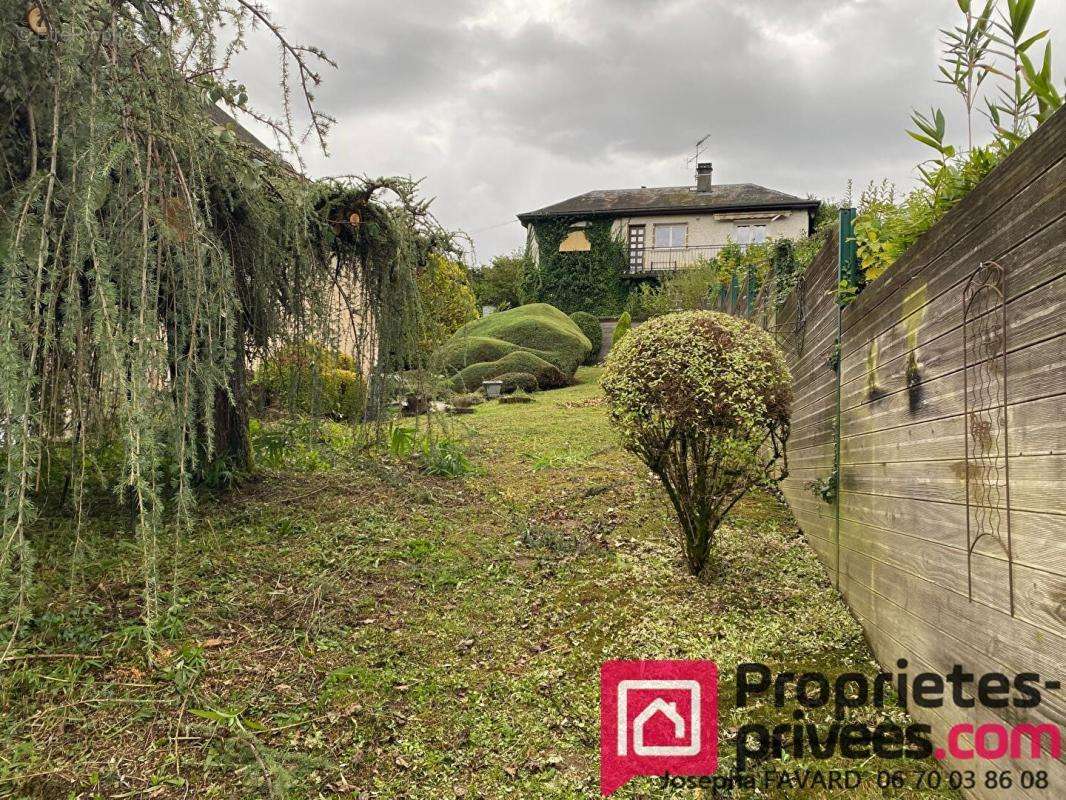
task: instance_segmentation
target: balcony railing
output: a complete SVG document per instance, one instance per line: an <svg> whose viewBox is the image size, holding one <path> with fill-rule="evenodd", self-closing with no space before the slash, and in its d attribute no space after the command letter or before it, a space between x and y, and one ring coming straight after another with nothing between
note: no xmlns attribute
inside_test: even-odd
<svg viewBox="0 0 1066 800"><path fill-rule="evenodd" d="M679 247L651 247L644 249L642 256L639 252L631 251L629 269L631 274L670 272L690 267L700 260L712 259L727 245L707 245L703 246Z"/></svg>

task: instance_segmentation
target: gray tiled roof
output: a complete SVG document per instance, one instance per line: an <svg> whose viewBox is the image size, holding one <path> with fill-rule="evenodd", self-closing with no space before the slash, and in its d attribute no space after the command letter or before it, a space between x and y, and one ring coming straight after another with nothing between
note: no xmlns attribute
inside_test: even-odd
<svg viewBox="0 0 1066 800"><path fill-rule="evenodd" d="M749 183L716 185L706 192L698 192L691 186L592 191L537 210L519 214L518 218L524 222L538 218L560 216L614 216L645 213L656 214L689 211L726 211L771 208L794 209L815 208L820 204L818 200L805 199Z"/></svg>
<svg viewBox="0 0 1066 800"><path fill-rule="evenodd" d="M276 156L273 150L252 133L221 107L212 104L207 107L208 115L215 123L224 127L232 126L238 139L266 153Z"/></svg>

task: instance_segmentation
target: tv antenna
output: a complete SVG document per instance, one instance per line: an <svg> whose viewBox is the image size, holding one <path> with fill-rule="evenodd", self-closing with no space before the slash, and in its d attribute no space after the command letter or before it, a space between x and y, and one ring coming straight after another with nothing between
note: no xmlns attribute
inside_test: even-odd
<svg viewBox="0 0 1066 800"><path fill-rule="evenodd" d="M694 155L686 161L686 166L691 167L694 163L698 163L700 157L707 149L706 143L712 134L708 133L698 140L695 146Z"/></svg>

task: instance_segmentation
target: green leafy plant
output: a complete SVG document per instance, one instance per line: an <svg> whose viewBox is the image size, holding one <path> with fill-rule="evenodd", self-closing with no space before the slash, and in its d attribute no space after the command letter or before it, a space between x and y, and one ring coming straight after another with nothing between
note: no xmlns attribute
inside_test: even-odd
<svg viewBox="0 0 1066 800"><path fill-rule="evenodd" d="M390 455L400 458L406 458L414 451L418 438L418 433L416 428L408 426L393 426L388 439L388 451Z"/></svg>
<svg viewBox="0 0 1066 800"><path fill-rule="evenodd" d="M1006 0L1007 10L1002 11L994 24L994 52L1006 60L1007 64L1003 69L998 68L991 70L1003 78L1006 85L999 85L996 98L986 98L986 114L997 136L1010 148L1020 144L1029 133L1035 94L1032 77L1025 73L1025 62L1029 48L1049 34L1046 29L1030 36L1027 29L1036 0ZM1050 48L1044 54L1050 62Z"/></svg>
<svg viewBox="0 0 1066 800"><path fill-rule="evenodd" d="M505 310L522 306L530 301L526 288L532 268L531 259L520 251L512 254L496 256L488 266L484 266L471 272L471 282L479 306L493 306L496 310Z"/></svg>
<svg viewBox="0 0 1066 800"><path fill-rule="evenodd" d="M629 333L632 326L632 322L628 312L623 312L619 318L612 333L612 337L611 350L613 351L618 345Z"/></svg>
<svg viewBox="0 0 1066 800"><path fill-rule="evenodd" d="M459 443L453 439L441 438L431 442L428 438L423 440L421 456L424 471L428 474L433 476L455 478L464 476L473 472L473 468Z"/></svg>
<svg viewBox="0 0 1066 800"><path fill-rule="evenodd" d="M185 645L175 654L166 666L165 674L168 679L172 681L178 693L184 696L189 694L199 680L205 668L205 661L203 649L194 645Z"/></svg>
<svg viewBox="0 0 1066 800"><path fill-rule="evenodd" d="M674 314L650 320L626 336L608 355L602 382L613 422L620 432L624 447L639 456L662 483L679 519L685 556L691 573L699 574L707 564L716 530L732 508L752 487L773 484L788 474L784 446L789 430L789 415L792 398L791 380L783 358L769 334L739 318L714 312L700 311Z"/></svg>
<svg viewBox="0 0 1066 800"><path fill-rule="evenodd" d="M838 305L845 307L854 301L858 295L859 291L859 287L851 283L846 279L841 279L835 288L827 293L834 296Z"/></svg>
<svg viewBox="0 0 1066 800"><path fill-rule="evenodd" d="M286 452L290 445L290 439L287 431L280 427L267 428L257 418L250 421L250 435L254 457L253 462L271 469L279 469L284 465Z"/></svg>
<svg viewBox="0 0 1066 800"><path fill-rule="evenodd" d="M924 184L897 201L894 187L887 180L879 184L871 183L861 195L854 227L857 254L867 283L879 277L928 230L963 199L974 187L998 165L1006 153L1003 149L978 147L961 156L937 161L933 166L923 165L920 170Z"/></svg>
<svg viewBox="0 0 1066 800"><path fill-rule="evenodd" d="M253 462L256 466L274 470L290 470L310 473L322 470L341 458L350 456L365 444L359 437L352 435L351 428L311 418L296 417L283 419L266 424L259 420L252 420L250 426L251 445L253 454Z"/></svg>
<svg viewBox="0 0 1066 800"><path fill-rule="evenodd" d="M254 384L261 392L265 404L284 408L296 413L324 416L340 420L357 421L363 417L367 398L367 389L352 357L311 342L305 342L283 348L264 361L256 370Z"/></svg>
<svg viewBox="0 0 1066 800"><path fill-rule="evenodd" d="M911 245L965 197L1011 151L1063 104L1063 99L1052 78L1050 41L1046 45L1039 69L1028 54L1033 45L1048 36L1048 30L1030 34L1027 29L1036 0L1006 0L1006 10L996 14L996 2L989 0L978 11L970 0L956 0L963 17L962 24L942 32L945 46L943 62L939 67L941 82L951 85L963 100L967 119L967 147L963 153L948 141L944 113L936 108L927 113L912 112L913 127L906 134L934 151L935 155L917 166L922 186L898 200L888 182L870 185L864 195L855 224L856 247L867 280L874 280L886 271ZM984 85L991 75L1000 81L993 96L984 96L985 114L991 124L992 142L986 146L975 146L974 115Z"/></svg>
<svg viewBox="0 0 1066 800"><path fill-rule="evenodd" d="M591 348L583 363L587 365L593 365L598 362L603 339L602 328L598 318L586 312L579 311L570 315L575 324L579 327L591 343Z"/></svg>
<svg viewBox="0 0 1066 800"><path fill-rule="evenodd" d="M1046 43L1040 68L1037 68L1027 54L1022 53L1020 57L1025 77L1037 102L1038 108L1034 116L1038 124L1045 122L1064 104L1063 96L1053 84L1051 53L1051 43Z"/></svg>
<svg viewBox="0 0 1066 800"><path fill-rule="evenodd" d="M835 469L830 475L809 481L805 484L805 488L810 492L828 504L832 505L836 501L838 490L838 471Z"/></svg>
<svg viewBox="0 0 1066 800"><path fill-rule="evenodd" d="M993 15L995 8L995 0L988 0L981 11L975 13L972 0L955 0L964 17L964 25L941 30L945 45L944 62L938 67L943 77L940 81L954 87L963 100L967 117L968 148L973 149L973 113L976 106L981 85L993 69L989 60L994 39L993 28Z"/></svg>
<svg viewBox="0 0 1066 800"><path fill-rule="evenodd" d="M387 452L395 458L404 459L416 457L427 474L440 477L461 477L474 471L459 441L448 436L434 435L427 431L422 431L412 426L392 425L387 441Z"/></svg>
<svg viewBox="0 0 1066 800"><path fill-rule="evenodd" d="M417 274L417 282L422 312L422 333L420 339L420 350L428 355L447 340L453 333L465 324L479 317L478 306L464 266L460 262L438 254L432 254L427 267Z"/></svg>

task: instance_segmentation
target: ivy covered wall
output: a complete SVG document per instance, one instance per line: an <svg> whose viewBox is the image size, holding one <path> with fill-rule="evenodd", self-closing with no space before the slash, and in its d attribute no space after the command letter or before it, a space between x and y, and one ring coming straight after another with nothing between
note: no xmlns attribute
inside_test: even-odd
<svg viewBox="0 0 1066 800"><path fill-rule="evenodd" d="M612 220L581 221L570 218L559 218L534 223L533 232L539 257L538 261L529 273L527 291L536 301L548 303L568 313L583 311L602 316L616 315L623 309L628 291L623 279L627 268L627 257L624 242L612 231ZM581 224L590 245L589 251L559 252L560 245L575 226Z"/></svg>

